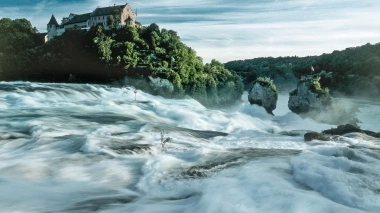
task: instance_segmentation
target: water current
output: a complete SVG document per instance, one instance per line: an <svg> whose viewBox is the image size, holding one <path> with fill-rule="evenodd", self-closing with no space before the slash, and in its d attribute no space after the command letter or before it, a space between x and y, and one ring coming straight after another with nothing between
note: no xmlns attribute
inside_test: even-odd
<svg viewBox="0 0 380 213"><path fill-rule="evenodd" d="M208 109L192 99L174 100L151 95L129 87L118 88L103 85L14 82L0 82L0 212L192 212L216 212L290 212L380 212L380 140L358 133L340 136L331 141L304 142L303 134L308 131L321 131L335 126L300 117L287 109L287 95L280 95L274 116L268 115L262 108L250 105L244 95L240 104L220 109ZM357 101L345 99L359 107L359 125L364 129L380 132L380 103L372 101ZM170 140L162 147L161 138Z"/></svg>

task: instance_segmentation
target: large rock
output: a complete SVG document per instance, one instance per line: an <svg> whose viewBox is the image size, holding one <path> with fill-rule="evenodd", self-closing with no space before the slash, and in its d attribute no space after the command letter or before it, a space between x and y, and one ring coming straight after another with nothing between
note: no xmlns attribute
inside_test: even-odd
<svg viewBox="0 0 380 213"><path fill-rule="evenodd" d="M338 135L343 135L349 133L357 132L365 134L376 138L380 138L380 132L375 132L367 130L363 130L351 124L347 124L343 125L340 125L336 127L338 128L333 128L331 129L322 131L323 134Z"/></svg>
<svg viewBox="0 0 380 213"><path fill-rule="evenodd" d="M320 112L332 105L332 99L328 91L329 90L321 90L319 82L319 78L308 77L300 80L297 86L297 89L291 92L289 97L288 106L291 111L297 114L312 112Z"/></svg>
<svg viewBox="0 0 380 213"><path fill-rule="evenodd" d="M327 135L323 133L314 132L312 131L313 132L308 132L304 134L304 139L305 141L318 140L327 141L332 139L332 136L331 135Z"/></svg>
<svg viewBox="0 0 380 213"><path fill-rule="evenodd" d="M343 125L336 126L338 127L327 130L325 130L320 133L314 132L309 132L304 135L304 140L306 141L310 141L315 139L318 140L330 140L336 135L343 135L349 133L356 133L356 132L368 135L376 138L380 138L380 132L375 132L367 130L363 130L351 124L347 124Z"/></svg>
<svg viewBox="0 0 380 213"><path fill-rule="evenodd" d="M248 97L248 99L251 104L256 104L263 107L269 113L273 115L272 110L276 109L276 105L278 97L277 91L272 81L268 78L259 78L259 79L253 82L253 85L249 92Z"/></svg>

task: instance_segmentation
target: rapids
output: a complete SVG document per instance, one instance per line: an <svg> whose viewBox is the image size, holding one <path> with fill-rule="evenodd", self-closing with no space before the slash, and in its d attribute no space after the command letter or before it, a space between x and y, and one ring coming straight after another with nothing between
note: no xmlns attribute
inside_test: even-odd
<svg viewBox="0 0 380 213"><path fill-rule="evenodd" d="M119 88L102 85L16 82L0 82L0 212L189 212L319 212L380 212L380 140L361 134L348 134L331 141L320 141L304 142L303 135L307 130L320 131L334 126L302 118L287 109L287 95L279 95L278 108L274 112L275 116L268 115L263 108L249 105L244 95L241 103L223 109L208 109L192 99L174 100L150 95L138 90L135 97L134 89L129 87ZM360 127L379 132L380 103L371 101L357 101L345 100L359 106ZM172 139L162 147L161 134Z"/></svg>

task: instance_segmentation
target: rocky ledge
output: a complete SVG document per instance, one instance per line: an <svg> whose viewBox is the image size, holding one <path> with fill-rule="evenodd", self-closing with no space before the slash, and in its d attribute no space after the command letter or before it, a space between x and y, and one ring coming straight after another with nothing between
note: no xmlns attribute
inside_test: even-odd
<svg viewBox="0 0 380 213"><path fill-rule="evenodd" d="M346 125L340 125L336 127L338 128L334 128L327 130L325 130L320 133L316 132L309 132L304 135L304 140L306 141L310 141L315 139L318 140L331 140L332 137L338 135L343 135L349 133L353 133L357 132L358 133L362 133L373 137L380 138L380 132L375 132L367 130L363 130L353 125L349 124L344 124Z"/></svg>

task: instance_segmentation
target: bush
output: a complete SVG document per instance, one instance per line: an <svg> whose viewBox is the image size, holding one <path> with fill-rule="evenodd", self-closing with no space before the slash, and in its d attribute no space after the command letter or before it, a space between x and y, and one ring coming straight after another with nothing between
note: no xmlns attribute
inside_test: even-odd
<svg viewBox="0 0 380 213"><path fill-rule="evenodd" d="M276 95L277 98L278 96L278 92L276 87L275 84L274 84L272 79L268 77L258 77L260 78L256 78L258 79L252 83L254 84L256 82L260 83L263 86L269 87Z"/></svg>

